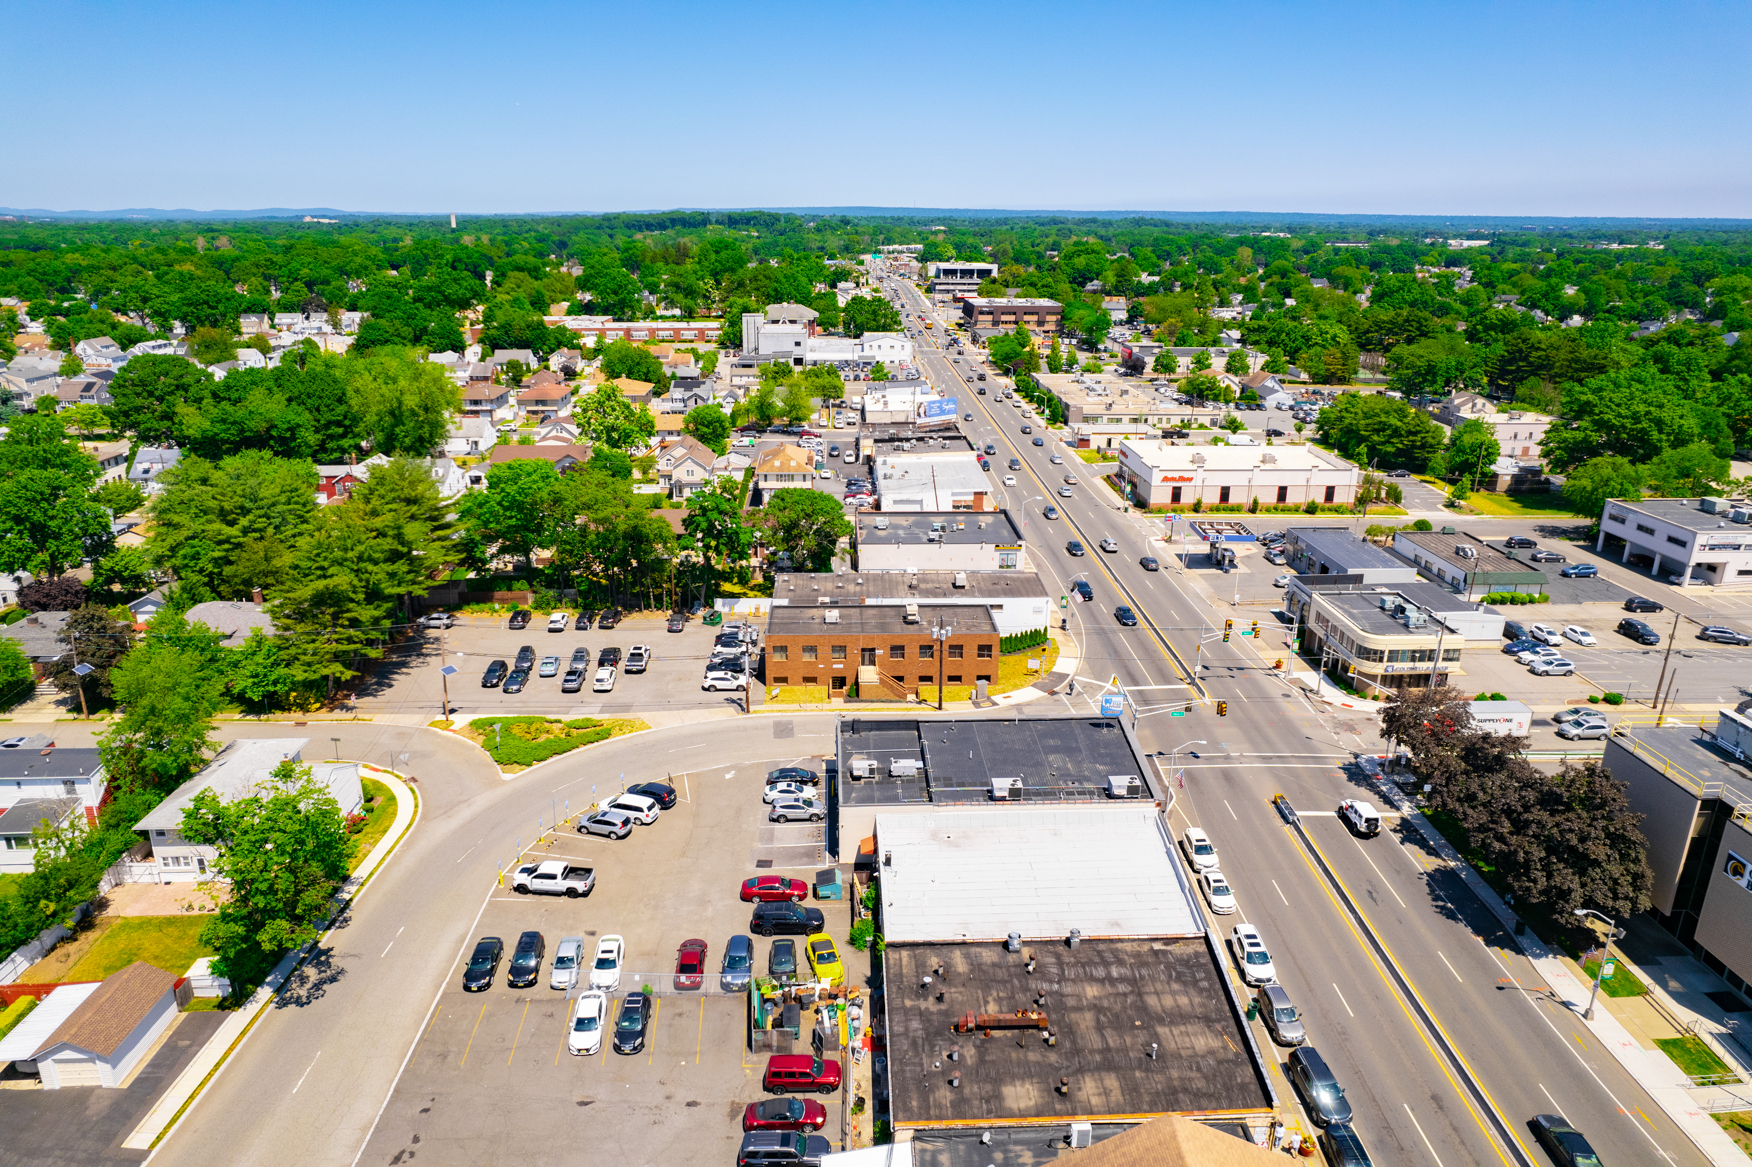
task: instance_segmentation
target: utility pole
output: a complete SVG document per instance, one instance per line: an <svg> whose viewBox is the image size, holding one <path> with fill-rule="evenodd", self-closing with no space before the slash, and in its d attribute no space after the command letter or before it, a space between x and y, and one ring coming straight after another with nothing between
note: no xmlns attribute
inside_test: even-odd
<svg viewBox="0 0 1752 1167"><path fill-rule="evenodd" d="M937 709L942 712L944 706L943 692L944 678L944 658L946 654L947 645L953 626L944 624L942 617L938 616L932 632L932 638L936 643L935 654L937 658L938 688Z"/></svg>
<svg viewBox="0 0 1752 1167"><path fill-rule="evenodd" d="M1662 689L1681 616L1679 612L1675 611L1673 627L1669 634L1667 648L1663 658L1661 673L1654 690L1654 699L1651 703L1651 709L1659 704L1662 693Z"/></svg>
<svg viewBox="0 0 1752 1167"><path fill-rule="evenodd" d="M1438 633L1438 638L1430 675L1430 686L1432 690L1438 686L1438 674L1441 657L1443 640L1445 633L1445 623L1440 623Z"/></svg>

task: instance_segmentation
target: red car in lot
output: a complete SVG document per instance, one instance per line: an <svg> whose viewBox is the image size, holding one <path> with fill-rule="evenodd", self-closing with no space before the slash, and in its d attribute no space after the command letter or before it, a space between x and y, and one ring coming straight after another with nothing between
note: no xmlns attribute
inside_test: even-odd
<svg viewBox="0 0 1752 1167"><path fill-rule="evenodd" d="M773 902L787 900L798 903L807 897L809 889L804 881L773 875L755 877L745 880L741 887L740 899L745 902Z"/></svg>
<svg viewBox="0 0 1752 1167"><path fill-rule="evenodd" d="M808 1055L771 1055L762 1079L763 1089L772 1094L803 1092L830 1094L837 1092L842 1082L842 1070L840 1062L815 1058Z"/></svg>
<svg viewBox="0 0 1752 1167"><path fill-rule="evenodd" d="M826 1111L823 1105L812 1100L788 1098L776 1098L750 1104L746 1107L743 1119L743 1130L747 1132L767 1130L784 1131L806 1131L819 1130L825 1125Z"/></svg>
<svg viewBox="0 0 1752 1167"><path fill-rule="evenodd" d="M674 982L676 990L697 990L702 986L708 945L703 939L688 939L681 944L678 950Z"/></svg>

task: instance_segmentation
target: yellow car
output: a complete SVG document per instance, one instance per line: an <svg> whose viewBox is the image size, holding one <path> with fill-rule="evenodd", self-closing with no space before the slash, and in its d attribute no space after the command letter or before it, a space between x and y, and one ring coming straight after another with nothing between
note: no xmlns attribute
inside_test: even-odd
<svg viewBox="0 0 1752 1167"><path fill-rule="evenodd" d="M806 946L807 959L817 981L824 981L832 985L842 985L846 976L835 944L830 935L826 933L819 933L808 936Z"/></svg>

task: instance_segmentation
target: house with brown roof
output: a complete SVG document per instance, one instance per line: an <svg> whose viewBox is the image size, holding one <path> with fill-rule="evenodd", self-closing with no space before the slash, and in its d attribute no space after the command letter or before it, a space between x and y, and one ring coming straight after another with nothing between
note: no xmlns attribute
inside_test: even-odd
<svg viewBox="0 0 1752 1167"><path fill-rule="evenodd" d="M515 402L519 416L527 417L532 415L542 420L553 420L573 400L573 389L557 380L525 389Z"/></svg>
<svg viewBox="0 0 1752 1167"><path fill-rule="evenodd" d="M117 1088L123 1085L178 1013L177 975L138 960L107 978L70 1013L36 1049L31 1057L45 1090L84 1086Z"/></svg>
<svg viewBox="0 0 1752 1167"><path fill-rule="evenodd" d="M654 384L627 377L620 377L613 380L623 397L634 405L650 405L653 399Z"/></svg>
<svg viewBox="0 0 1752 1167"><path fill-rule="evenodd" d="M672 498L684 498L709 484L712 477L716 454L693 436L683 435L663 442L658 450L655 468L659 484L668 490Z"/></svg>
<svg viewBox="0 0 1752 1167"><path fill-rule="evenodd" d="M815 460L813 454L797 445L781 444L761 453L755 463L756 482L763 488L808 486L815 475Z"/></svg>
<svg viewBox="0 0 1752 1167"><path fill-rule="evenodd" d="M555 468L563 474L580 463L588 462L592 454L592 448L587 444L571 444L544 443L535 445L501 444L493 447L489 462L494 465L521 459L544 459L554 464Z"/></svg>

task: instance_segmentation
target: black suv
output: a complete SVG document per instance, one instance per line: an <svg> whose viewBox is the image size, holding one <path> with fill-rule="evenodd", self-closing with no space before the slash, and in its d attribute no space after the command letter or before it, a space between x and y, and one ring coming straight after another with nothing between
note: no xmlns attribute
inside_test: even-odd
<svg viewBox="0 0 1752 1167"><path fill-rule="evenodd" d="M463 985L465 991L483 991L491 986L503 953L503 941L497 937L484 937L479 940L464 972Z"/></svg>
<svg viewBox="0 0 1752 1167"><path fill-rule="evenodd" d="M1372 1161L1353 1127L1348 1124L1332 1124L1320 1134L1319 1141L1333 1167L1372 1167Z"/></svg>
<svg viewBox="0 0 1752 1167"><path fill-rule="evenodd" d="M622 658L621 648L616 647L605 647L599 651L597 662L598 667L609 666L619 666Z"/></svg>
<svg viewBox="0 0 1752 1167"><path fill-rule="evenodd" d="M539 977L545 953L545 939L540 931L527 931L521 934L507 969L507 985L511 987L525 987L534 983Z"/></svg>
<svg viewBox="0 0 1752 1167"><path fill-rule="evenodd" d="M497 687L503 682L509 670L507 663L503 659L491 661L482 677L482 687Z"/></svg>
<svg viewBox="0 0 1752 1167"><path fill-rule="evenodd" d="M1504 540L1503 546L1507 548L1522 549L1529 549L1537 547L1536 541L1524 536L1512 536Z"/></svg>
<svg viewBox="0 0 1752 1167"><path fill-rule="evenodd" d="M1656 645L1660 643L1660 636L1646 623L1640 620L1625 618L1619 622L1616 629L1619 633L1629 637L1645 645Z"/></svg>
<svg viewBox="0 0 1752 1167"><path fill-rule="evenodd" d="M532 615L531 611L523 609L516 609L511 614L508 627L512 630L519 630L525 628L529 625Z"/></svg>
<svg viewBox="0 0 1752 1167"><path fill-rule="evenodd" d="M737 1167L753 1167L766 1164L788 1164L814 1167L822 1162L823 1156L831 1152L832 1146L828 1139L819 1135L795 1131L753 1131L744 1135L737 1158Z"/></svg>
<svg viewBox="0 0 1752 1167"><path fill-rule="evenodd" d="M1624 602L1623 609L1630 612L1639 613L1652 613L1664 611L1664 606L1656 601L1641 597L1631 597Z"/></svg>
<svg viewBox="0 0 1752 1167"><path fill-rule="evenodd" d="M1351 1122L1352 1108L1331 1070L1312 1046L1301 1046L1292 1051L1286 1065L1286 1074L1306 1105L1311 1118L1319 1126Z"/></svg>
<svg viewBox="0 0 1752 1167"><path fill-rule="evenodd" d="M651 1011L649 998L641 992L630 993L623 999L616 1019L613 1042L614 1051L618 1054L636 1054L643 1049Z"/></svg>
<svg viewBox="0 0 1752 1167"><path fill-rule="evenodd" d="M821 931L824 925L824 915L819 909L809 908L787 901L774 902L763 902L756 904L750 922L750 931L766 937L781 933L807 935Z"/></svg>
<svg viewBox="0 0 1752 1167"><path fill-rule="evenodd" d="M611 608L602 612L597 618L596 627L601 630L609 630L614 628L622 617L622 611L616 608Z"/></svg>

